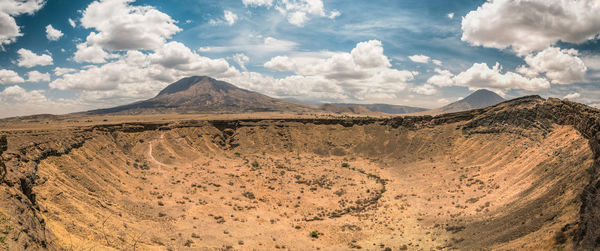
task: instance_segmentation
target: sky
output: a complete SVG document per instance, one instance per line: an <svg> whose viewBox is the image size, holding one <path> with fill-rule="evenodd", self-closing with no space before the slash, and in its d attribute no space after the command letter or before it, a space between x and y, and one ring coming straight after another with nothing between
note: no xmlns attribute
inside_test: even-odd
<svg viewBox="0 0 600 251"><path fill-rule="evenodd" d="M275 97L311 103L383 103L435 108L455 101L478 89L485 88L496 92L507 99L528 95L563 98L593 106L600 107L600 0L454 0L381 0L359 1L327 0L226 0L216 1L194 0L0 0L0 118L44 113L61 114L117 106L153 97L167 85L187 76L208 76L229 82L239 87Z"/></svg>

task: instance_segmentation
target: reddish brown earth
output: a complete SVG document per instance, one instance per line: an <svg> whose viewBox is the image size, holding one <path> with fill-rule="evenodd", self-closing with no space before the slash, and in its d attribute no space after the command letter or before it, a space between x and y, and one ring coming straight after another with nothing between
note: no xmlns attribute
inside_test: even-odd
<svg viewBox="0 0 600 251"><path fill-rule="evenodd" d="M143 117L87 117L69 121L41 120L34 122L11 121L0 123L1 134L8 136L4 154L0 200L0 245L11 250L219 250L224 249L249 250L346 250L356 248L371 250L463 250L484 249L507 250L594 249L600 242L600 224L598 182L600 111L577 103L536 97L526 97L483 109L437 116L385 118L252 118L246 119L205 117Z"/></svg>

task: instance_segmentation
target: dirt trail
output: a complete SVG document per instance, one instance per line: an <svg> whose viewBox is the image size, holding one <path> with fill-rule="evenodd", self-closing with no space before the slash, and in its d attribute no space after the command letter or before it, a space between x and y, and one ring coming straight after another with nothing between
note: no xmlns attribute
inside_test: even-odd
<svg viewBox="0 0 600 251"><path fill-rule="evenodd" d="M153 151L153 145L155 141L162 140L164 137L164 133L161 133L158 139L154 139L148 142L149 145L147 153L147 156L150 161L158 166L160 171L162 171L162 166L171 166L158 161L159 160L156 160L152 153Z"/></svg>
<svg viewBox="0 0 600 251"><path fill-rule="evenodd" d="M162 172L162 167L175 168L181 165L169 164L165 163L158 160L157 160L153 154L154 150L154 144L156 143L160 143L165 149L165 153L170 155L171 156L176 156L178 155L174 150L170 148L165 140L165 132L161 132L159 137L148 142L148 148L146 156L149 161L159 167L159 171L160 169ZM194 160L191 161L182 163L180 164L182 165L193 165ZM190 150L195 151L194 149L190 148ZM176 158L174 159L178 159L180 158Z"/></svg>

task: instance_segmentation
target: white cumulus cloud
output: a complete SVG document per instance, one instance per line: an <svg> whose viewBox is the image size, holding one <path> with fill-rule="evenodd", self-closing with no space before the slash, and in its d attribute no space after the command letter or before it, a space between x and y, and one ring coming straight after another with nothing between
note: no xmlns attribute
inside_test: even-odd
<svg viewBox="0 0 600 251"><path fill-rule="evenodd" d="M42 8L45 3L45 0L2 0L0 3L0 49L3 49L3 45L7 45L15 42L17 38L23 35L20 30L20 26L16 22L15 17L24 14L32 14Z"/></svg>
<svg viewBox="0 0 600 251"><path fill-rule="evenodd" d="M245 65L250 61L250 58L244 54L242 53L237 53L232 56L233 61L237 63L240 67L241 69L245 71L247 70Z"/></svg>
<svg viewBox="0 0 600 251"><path fill-rule="evenodd" d="M32 103L43 102L47 100L44 95L42 90L38 90L28 91L23 88L19 86L15 85L16 86L10 86L4 89L0 94L0 100L10 103Z"/></svg>
<svg viewBox="0 0 600 251"><path fill-rule="evenodd" d="M407 82L413 80L417 73L404 70L393 69L383 49L381 42L376 40L357 43L350 53L342 52L331 53L329 57L309 56L280 56L274 57L263 65L264 67L279 71L286 71L296 73L295 77L287 77L285 83L304 81L308 78L313 83L322 85L326 82L327 90L331 90L332 96L354 99L379 98L397 98L401 91L405 89ZM314 86L310 88L314 91L318 87ZM300 86L305 84L296 83Z"/></svg>
<svg viewBox="0 0 600 251"><path fill-rule="evenodd" d="M336 53L327 58L309 57L296 57L278 56L265 63L264 66L275 70L288 71L293 71L302 75L320 75L330 79L335 79L339 80L346 79L363 79L371 76L380 69L388 69L391 65L388 58L383 52L383 48L381 42L377 40L372 40L364 42L360 42L352 49L350 53ZM412 73L407 74L412 77Z"/></svg>
<svg viewBox="0 0 600 251"><path fill-rule="evenodd" d="M46 36L48 40L52 41L56 41L61 38L64 34L62 33L63 32L52 27L50 24L45 27L46 31Z"/></svg>
<svg viewBox="0 0 600 251"><path fill-rule="evenodd" d="M283 15L285 16L290 24L301 27L313 17L320 17L334 19L342 14L337 10L332 10L327 14L322 0L296 0L292 1L288 0L241 0L245 6L257 7L261 6L269 8L273 6Z"/></svg>
<svg viewBox="0 0 600 251"><path fill-rule="evenodd" d="M44 54L38 55L33 52L29 50L21 48L17 52L19 55L18 62L18 66L30 68L36 66L42 66L51 65L53 64L53 60L51 56L47 54Z"/></svg>
<svg viewBox="0 0 600 251"><path fill-rule="evenodd" d="M533 75L536 73L545 73L546 77L554 84L570 84L576 82L580 82L584 80L585 75L587 68L582 60L578 56L578 52L573 49L565 50L555 47L550 47L534 55L529 55L525 57L525 61L530 67L526 70L520 68L521 71L525 71L527 75Z"/></svg>
<svg viewBox="0 0 600 251"><path fill-rule="evenodd" d="M62 75L49 84L50 88L64 90L80 90L83 97L90 102L96 100L119 99L123 102L143 98L149 98L166 85L183 77L198 75L206 75L214 77L226 77L239 73L236 69L228 64L225 59L211 59L199 55L181 43L173 41L166 44L152 52L144 53L140 51L129 51L124 55L119 56L113 61L100 65L92 65L78 71L60 70Z"/></svg>
<svg viewBox="0 0 600 251"><path fill-rule="evenodd" d="M8 84L12 84L21 83L25 82L25 81L22 77L21 78L17 72L11 70L1 69L0 70L0 84L4 85Z"/></svg>
<svg viewBox="0 0 600 251"><path fill-rule="evenodd" d="M427 80L427 83L441 87L451 86L454 85L454 79L453 81L454 74L446 70L442 70L442 69L436 68L434 71L437 73L431 77Z"/></svg>
<svg viewBox="0 0 600 251"><path fill-rule="evenodd" d="M425 85L415 87L412 89L414 93L425 95L432 95L436 93L437 93L437 88L436 90L435 86L428 84L423 84Z"/></svg>
<svg viewBox="0 0 600 251"><path fill-rule="evenodd" d="M467 87L472 90L483 89L489 89L501 93L508 90L515 89L533 91L537 91L550 88L550 82L544 78L532 76L525 76L521 74L509 71L502 74L502 68L498 62L491 68L485 63L475 63L468 69L456 75L448 71L437 68L435 70L436 74L432 76L427 80L427 84L434 86L444 87L453 86L460 86Z"/></svg>
<svg viewBox="0 0 600 251"><path fill-rule="evenodd" d="M49 73L42 73L38 71L31 71L27 73L28 78L27 81L28 82L36 83L39 82L49 82L51 79L51 77Z"/></svg>
<svg viewBox="0 0 600 251"><path fill-rule="evenodd" d="M579 98L581 96L580 93L574 92L575 93L570 93L564 96L563 99L568 99L570 100Z"/></svg>
<svg viewBox="0 0 600 251"><path fill-rule="evenodd" d="M54 70L54 75L57 76L61 76L68 73L75 72L76 70L77 69L69 68L56 67Z"/></svg>
<svg viewBox="0 0 600 251"><path fill-rule="evenodd" d="M528 78L516 73L512 72L501 73L501 66L497 63L490 69L486 63L475 63L472 67L454 77L453 80L455 85L468 87L472 90L486 88L494 90L502 90L519 89L531 91L536 91L549 88L550 84L545 78Z"/></svg>
<svg viewBox="0 0 600 251"><path fill-rule="evenodd" d="M31 90L29 91L19 86L15 85L16 86L10 86L1 91L0 92L0 103L10 107L10 109L0 109L0 118L38 114L61 114L81 111L91 107L88 105L72 99L61 99L53 100L46 98L44 90Z"/></svg>
<svg viewBox="0 0 600 251"><path fill-rule="evenodd" d="M341 14L341 12L337 10L332 10L334 11L330 11L330 13L328 17L330 19L334 19L340 16Z"/></svg>
<svg viewBox="0 0 600 251"><path fill-rule="evenodd" d="M153 7L149 6L134 6L130 5L134 0L103 0L91 3L85 10L81 19L82 26L89 29L95 29L99 33L91 32L87 37L86 42L92 45L96 45L108 50L125 50L148 49L156 49L163 45L173 35L182 29L176 26L176 21L166 14L159 11Z"/></svg>
<svg viewBox="0 0 600 251"><path fill-rule="evenodd" d="M477 46L482 46L501 49L511 48L520 55L525 55L532 51L543 50L559 41L571 43L581 43L597 37L600 32L600 2L596 0L523 0L519 1L509 0L489 0L475 10L470 12L462 19L462 40Z"/></svg>
<svg viewBox="0 0 600 251"><path fill-rule="evenodd" d="M280 71L294 71L295 68L296 70L296 65L294 61L295 60L293 60L287 56L276 56L264 64L264 67L275 70Z"/></svg>
<svg viewBox="0 0 600 251"><path fill-rule="evenodd" d="M211 76L221 74L232 70L231 66L228 64L226 60L221 58L217 59L212 59L198 55L198 54L187 47L183 44L178 42L173 41L166 44L152 54L148 55L148 60L152 63L157 64L167 69L173 69L186 72L190 75L207 75Z"/></svg>
<svg viewBox="0 0 600 251"><path fill-rule="evenodd" d="M421 55L411 55L413 56L409 56L409 59L414 62L420 63L424 63L425 64L429 62L430 58L429 56Z"/></svg>
<svg viewBox="0 0 600 251"><path fill-rule="evenodd" d="M287 20L288 18L288 22L294 25L298 26L302 26L310 19L307 17L307 13L299 11L296 11L289 14Z"/></svg>
<svg viewBox="0 0 600 251"><path fill-rule="evenodd" d="M101 48L97 46L89 46L85 43L77 44L77 50L74 55L74 60L80 63L84 62L93 63L104 63L109 56L109 54Z"/></svg>
<svg viewBox="0 0 600 251"><path fill-rule="evenodd" d="M232 26L238 20L238 16L234 13L228 10L225 10L224 13L224 18L228 25Z"/></svg>
<svg viewBox="0 0 600 251"><path fill-rule="evenodd" d="M370 41L358 43L355 48L351 52L352 58L355 63L361 67L365 68L386 67L390 67L391 65L387 56L384 55L383 51L383 47L381 41L375 40L370 40Z"/></svg>
<svg viewBox="0 0 600 251"><path fill-rule="evenodd" d="M78 62L82 62L103 63L110 55L104 51L113 51L138 50L138 49L151 50L159 48L167 42L173 35L182 30L176 25L176 21L166 14L159 11L155 8L151 6L132 6L131 4L135 0L102 0L92 2L84 11L81 20L81 24L84 28L97 30L88 35L85 41L77 46L78 50L75 55L74 59Z"/></svg>

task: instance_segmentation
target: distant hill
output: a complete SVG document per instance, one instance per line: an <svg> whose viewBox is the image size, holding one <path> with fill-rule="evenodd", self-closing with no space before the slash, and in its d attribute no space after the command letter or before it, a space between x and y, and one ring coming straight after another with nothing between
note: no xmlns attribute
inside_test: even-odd
<svg viewBox="0 0 600 251"><path fill-rule="evenodd" d="M423 112L417 113L420 114L435 115L439 114L457 112L469 110L482 108L494 105L506 101L506 100L494 92L485 89L481 89L476 91L468 96L460 100L442 107Z"/></svg>
<svg viewBox="0 0 600 251"><path fill-rule="evenodd" d="M194 76L185 78L171 84L164 89L155 97L150 99L112 108L95 110L86 112L89 114L150 114L173 113L193 114L194 113L235 113L258 112L304 112L318 110L313 106L280 100L258 93L239 88L229 83L204 76Z"/></svg>
<svg viewBox="0 0 600 251"><path fill-rule="evenodd" d="M371 111L364 107L360 105L349 105L329 104L323 104L323 105L319 107L322 111L329 113L344 114L354 114L373 115L377 113Z"/></svg>
<svg viewBox="0 0 600 251"><path fill-rule="evenodd" d="M324 103L318 101L310 100L302 100L291 97L286 97L282 98L279 98L282 100L295 103L305 104L313 106L320 106Z"/></svg>
<svg viewBox="0 0 600 251"><path fill-rule="evenodd" d="M67 116L62 115L44 114L37 114L35 115L30 115L24 116L12 117L0 119L0 122L7 122L26 121L33 122L45 120L58 120L63 119Z"/></svg>
<svg viewBox="0 0 600 251"><path fill-rule="evenodd" d="M415 107L398 105L382 104L362 104L342 103L335 103L332 105L345 106L360 106L365 108L372 112L386 113L391 114L403 114L421 112L429 110L430 109Z"/></svg>

